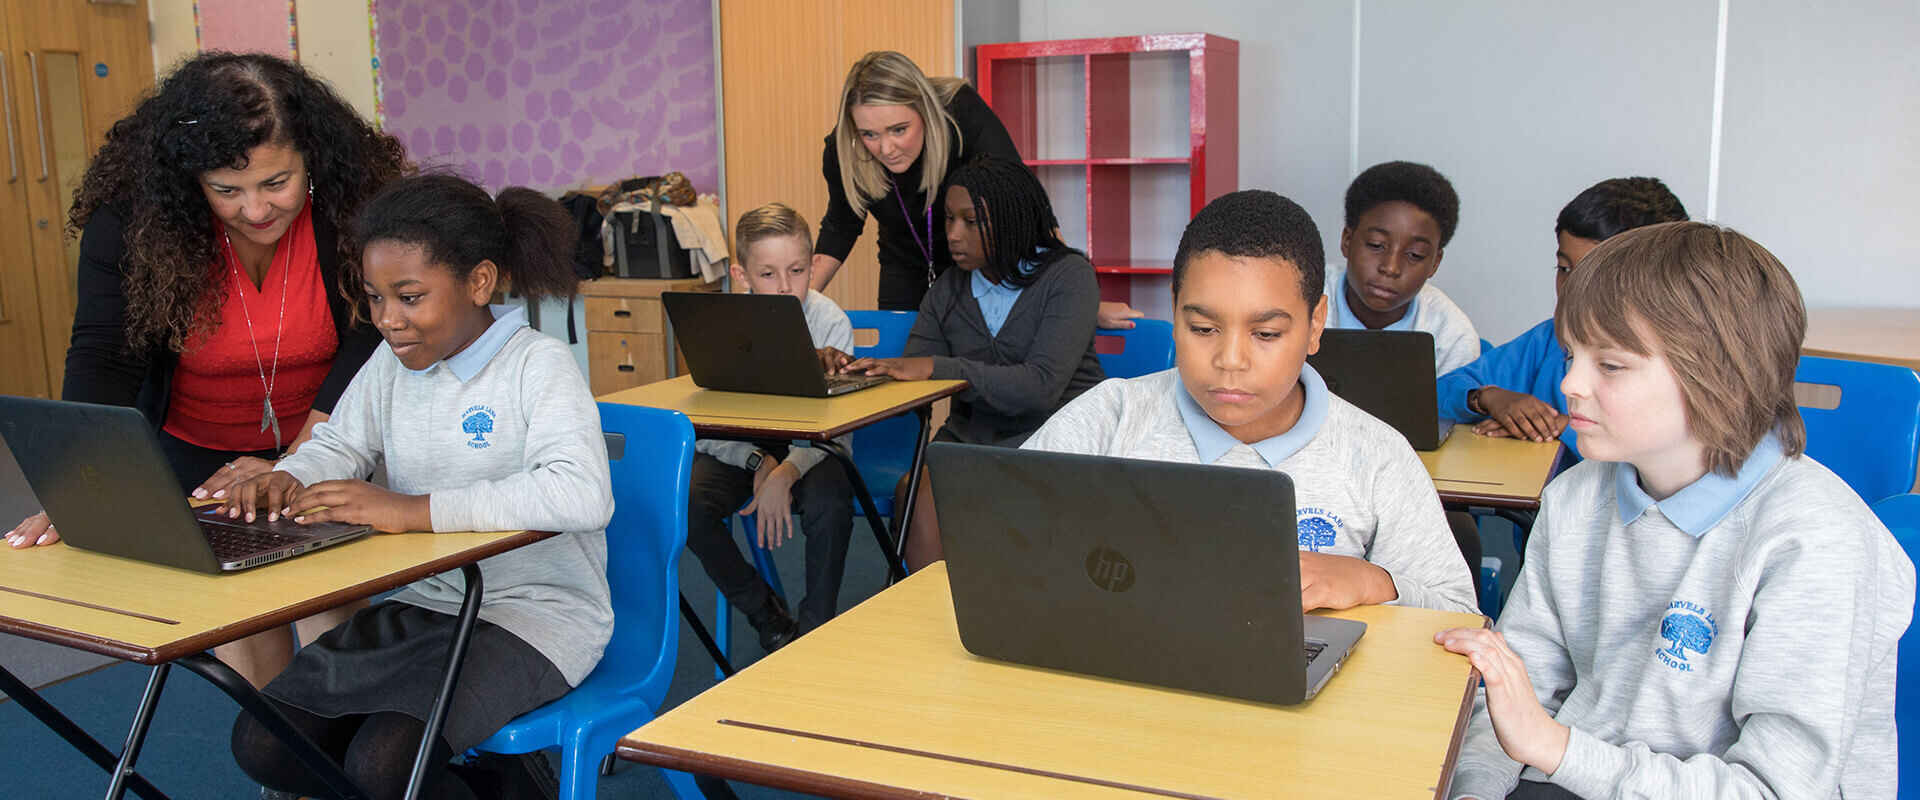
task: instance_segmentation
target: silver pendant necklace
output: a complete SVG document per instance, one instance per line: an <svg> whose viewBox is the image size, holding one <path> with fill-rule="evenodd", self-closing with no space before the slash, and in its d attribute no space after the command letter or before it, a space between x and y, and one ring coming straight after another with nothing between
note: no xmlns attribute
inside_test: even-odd
<svg viewBox="0 0 1920 800"><path fill-rule="evenodd" d="M272 397L277 378L277 370L291 268L290 261L283 269L283 284L270 373L260 353L243 290L240 303L249 334L249 342L252 347L264 392L260 432L272 431L273 449L279 451L282 440L281 429L272 405ZM239 259L223 223L222 236L229 260L229 266L236 282L245 280L239 269ZM278 248L276 244L274 256L269 260L269 273L278 258Z"/></svg>

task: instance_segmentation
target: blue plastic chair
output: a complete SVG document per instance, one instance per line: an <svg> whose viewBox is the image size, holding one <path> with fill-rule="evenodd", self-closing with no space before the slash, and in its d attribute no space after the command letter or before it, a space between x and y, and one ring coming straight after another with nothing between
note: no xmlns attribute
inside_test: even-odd
<svg viewBox="0 0 1920 800"><path fill-rule="evenodd" d="M667 692L676 665L679 633L678 564L687 532L687 500L695 434L689 420L679 412L601 402L601 426L610 438L624 436L621 448L610 441L610 468L616 508L606 533L609 583L616 625L599 666L567 695L514 720L474 749L508 754L558 748L562 754L559 777L563 800L589 800L595 796L601 760L612 753L619 738L653 719ZM704 797L687 773L661 770L670 787L681 800L697 800Z"/></svg>
<svg viewBox="0 0 1920 800"><path fill-rule="evenodd" d="M857 429L852 435L850 448L862 477L868 488L879 514L886 516L893 514L893 494L897 483L910 470L915 444L921 430L915 414L905 414ZM847 311L854 331L873 330L879 334L875 344L856 348L855 357L891 358L901 356L918 312L862 310Z"/></svg>
<svg viewBox="0 0 1920 800"><path fill-rule="evenodd" d="M1920 634L1911 625L1899 644L1897 661L1903 666L1897 677L1895 715L1899 739L1899 751L1909 757L1901 759L1899 779L1903 797L1913 796L1912 787L1920 787L1920 759L1911 756L1920 752ZM1873 511L1890 530L1910 559L1920 560L1920 494L1896 494L1872 505Z"/></svg>
<svg viewBox="0 0 1920 800"><path fill-rule="evenodd" d="M1796 383L1837 386L1841 392L1837 407L1826 409L1803 406L1799 409L1807 431L1807 453L1833 471L1870 504L1887 497L1908 492L1914 486L1916 462L1920 457L1920 376L1910 369L1885 364L1802 356L1795 377Z"/></svg>
<svg viewBox="0 0 1920 800"><path fill-rule="evenodd" d="M1137 319L1133 329L1096 329L1096 345L1099 339L1118 340L1123 343L1123 350L1115 353L1098 353L1098 358L1108 378L1131 378L1163 371L1174 366L1173 326L1169 321L1150 319Z"/></svg>

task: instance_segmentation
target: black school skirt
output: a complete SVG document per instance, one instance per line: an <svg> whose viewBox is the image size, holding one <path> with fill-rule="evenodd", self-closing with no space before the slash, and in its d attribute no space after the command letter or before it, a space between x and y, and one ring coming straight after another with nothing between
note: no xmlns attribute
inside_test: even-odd
<svg viewBox="0 0 1920 800"><path fill-rule="evenodd" d="M290 666L262 690L274 699L327 718L386 711L399 712L425 722L440 687L448 650L457 626L458 618L401 602L379 602L359 612L299 651ZM560 670L533 647L498 625L477 619L442 734L453 753L468 750L518 716L564 695L570 688Z"/></svg>

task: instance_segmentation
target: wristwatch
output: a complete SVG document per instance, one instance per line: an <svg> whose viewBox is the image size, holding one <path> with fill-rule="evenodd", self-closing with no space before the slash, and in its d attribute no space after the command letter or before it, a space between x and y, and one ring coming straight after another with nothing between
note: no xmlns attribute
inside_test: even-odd
<svg viewBox="0 0 1920 800"><path fill-rule="evenodd" d="M751 472L757 472L767 457L766 451L759 449L755 449L746 460L746 469Z"/></svg>
<svg viewBox="0 0 1920 800"><path fill-rule="evenodd" d="M1487 412L1480 406L1480 398L1484 387L1478 387L1470 390L1467 394L1467 407L1470 412L1480 415L1485 416Z"/></svg>

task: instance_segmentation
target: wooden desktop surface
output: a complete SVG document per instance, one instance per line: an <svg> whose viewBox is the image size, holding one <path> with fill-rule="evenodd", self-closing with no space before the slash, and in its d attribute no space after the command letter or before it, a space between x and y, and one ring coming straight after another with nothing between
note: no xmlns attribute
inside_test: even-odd
<svg viewBox="0 0 1920 800"><path fill-rule="evenodd" d="M214 575L156 565L82 550L63 543L19 550L0 547L0 631L144 664L159 664L303 618L321 610L375 594L554 535L547 532L375 534L280 562L228 574Z"/></svg>
<svg viewBox="0 0 1920 800"><path fill-rule="evenodd" d="M959 643L944 563L937 562L622 739L617 752L630 760L833 797L1130 798L1152 795L1188 798L1434 798L1445 786L1477 684L1466 658L1443 651L1430 637L1444 627L1484 625L1481 616L1388 606L1363 607L1333 615L1368 622L1369 628L1346 665L1314 700L1294 707L1272 706L1029 667L972 656Z"/></svg>
<svg viewBox="0 0 1920 800"><path fill-rule="evenodd" d="M1808 326L1802 348L1804 355L1885 363L1920 370L1920 309L1831 309L1808 311Z"/></svg>
<svg viewBox="0 0 1920 800"><path fill-rule="evenodd" d="M598 401L676 410L685 413L700 434L760 438L821 441L836 438L859 428L965 390L970 384L962 380L891 381L835 397L815 398L715 391L698 388L687 375L597 397Z"/></svg>
<svg viewBox="0 0 1920 800"><path fill-rule="evenodd" d="M1444 503L1489 506L1533 510L1539 507L1541 495L1564 446L1557 440L1541 443L1509 438L1494 438L1473 433L1471 425L1459 424L1437 450L1418 453Z"/></svg>

